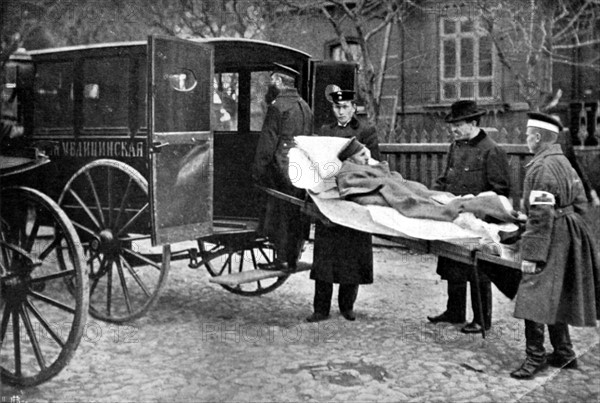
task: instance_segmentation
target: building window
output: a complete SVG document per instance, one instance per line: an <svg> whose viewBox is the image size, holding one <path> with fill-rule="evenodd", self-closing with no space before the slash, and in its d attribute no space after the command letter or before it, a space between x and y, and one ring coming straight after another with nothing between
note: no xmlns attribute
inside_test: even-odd
<svg viewBox="0 0 600 403"><path fill-rule="evenodd" d="M495 58L492 41L488 34L479 25L477 20L465 18L442 18L440 30L440 89L442 101L454 101L460 99L486 100L495 98L498 94L493 83L493 75L495 64Z"/></svg>
<svg viewBox="0 0 600 403"><path fill-rule="evenodd" d="M349 61L339 42L336 43L329 45L329 59L337 61ZM362 57L362 53L359 44L351 40L346 40L350 48L353 58L355 62L359 62Z"/></svg>

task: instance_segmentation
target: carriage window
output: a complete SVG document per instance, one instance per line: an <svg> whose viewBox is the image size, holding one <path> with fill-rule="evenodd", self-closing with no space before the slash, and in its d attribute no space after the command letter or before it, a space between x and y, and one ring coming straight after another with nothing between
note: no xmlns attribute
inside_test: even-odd
<svg viewBox="0 0 600 403"><path fill-rule="evenodd" d="M85 60L83 68L84 79L83 114L83 127L127 127L128 119L129 58L107 58L105 59L91 59Z"/></svg>
<svg viewBox="0 0 600 403"><path fill-rule="evenodd" d="M137 80L137 94L130 96L135 98L135 102L137 102L137 115L138 113L137 121L140 127L147 127L147 117L146 113L147 109L147 67L145 58L140 58L138 61L138 66L135 73L136 77L133 78Z"/></svg>
<svg viewBox="0 0 600 403"><path fill-rule="evenodd" d="M261 131L268 104L266 98L268 87L270 83L270 72L264 71L259 72L251 72L251 102L250 109L251 113L250 130L253 131Z"/></svg>
<svg viewBox="0 0 600 403"><path fill-rule="evenodd" d="M40 63L37 67L35 79L34 116L34 127L48 128L73 127L73 68L71 62L63 62L61 63Z"/></svg>
<svg viewBox="0 0 600 403"><path fill-rule="evenodd" d="M213 116L213 125L215 131L236 131L238 128L238 114L239 78L238 73L222 73L214 75L214 83L213 106L212 110Z"/></svg>

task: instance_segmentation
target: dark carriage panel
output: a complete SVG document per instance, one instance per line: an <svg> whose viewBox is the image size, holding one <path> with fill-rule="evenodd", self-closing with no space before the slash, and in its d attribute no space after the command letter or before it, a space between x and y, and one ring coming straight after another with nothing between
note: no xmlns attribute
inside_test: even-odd
<svg viewBox="0 0 600 403"><path fill-rule="evenodd" d="M260 210L261 193L254 185L251 175L251 169L258 140L259 132L248 133L241 137L239 133L216 132L215 136L214 159L214 185L215 189L214 200L214 217L233 218L257 218Z"/></svg>
<svg viewBox="0 0 600 403"><path fill-rule="evenodd" d="M213 74L213 49L207 45L168 38L150 37L148 64L151 68L149 82L150 105L148 124L151 146L150 194L153 244L172 243L212 235L213 154L211 124L211 102Z"/></svg>

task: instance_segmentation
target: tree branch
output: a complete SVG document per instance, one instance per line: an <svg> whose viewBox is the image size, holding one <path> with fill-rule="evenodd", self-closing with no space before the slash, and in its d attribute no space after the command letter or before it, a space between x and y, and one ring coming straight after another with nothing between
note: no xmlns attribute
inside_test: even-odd
<svg viewBox="0 0 600 403"><path fill-rule="evenodd" d="M580 17L584 12L587 7L590 3L589 0L586 0L585 4L580 8L576 14L572 16L566 25L558 32L551 37L555 41L560 39L565 33L569 31L574 24L578 21ZM563 3L563 7L566 9L565 5Z"/></svg>

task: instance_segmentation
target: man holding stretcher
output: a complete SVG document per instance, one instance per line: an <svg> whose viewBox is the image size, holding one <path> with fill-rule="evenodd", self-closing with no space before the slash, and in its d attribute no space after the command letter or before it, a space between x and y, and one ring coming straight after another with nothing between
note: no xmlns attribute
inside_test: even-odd
<svg viewBox="0 0 600 403"><path fill-rule="evenodd" d="M510 196L510 173L507 156L504 150L479 127L480 118L486 111L477 108L475 101L458 101L451 105L451 111L444 119L450 126L454 139L448 154L446 167L444 173L433 186L433 190L446 191L458 196L470 194L476 195L486 191L494 191L497 195ZM446 311L436 316L428 316L428 320L434 323L443 322L459 324L465 322L466 298L466 285L470 278L471 268L467 265L447 258L439 257L437 273L448 282L448 298ZM471 298L474 315L474 320L460 329L465 333L478 333L491 327L492 315L492 303L491 284L487 276L481 276L479 283L484 323L480 323L478 301L471 283Z"/></svg>
<svg viewBox="0 0 600 403"><path fill-rule="evenodd" d="M556 142L562 127L560 123L551 116L539 113L530 113L526 131L528 148L535 154L527 166L523 198L528 219L521 241L522 277L516 297L514 317L525 319L526 358L519 368L512 372L511 376L518 379L529 379L548 365L563 368L577 368L576 358L570 338L568 326L595 326L600 318L600 257L597 243L582 215L587 210L587 200L582 182ZM546 356L544 345L544 328L547 324L553 352Z"/></svg>
<svg viewBox="0 0 600 403"><path fill-rule="evenodd" d="M333 288L334 283L339 284L338 299L339 310L346 320L354 321L356 317L353 309L360 284L369 284L373 282L372 234L337 225L327 226L317 221L315 226L313 267L309 277L315 281L315 291L313 307L314 313L307 318L307 322L318 322L329 318ZM333 137L350 138L355 137L367 147L374 158L379 158L378 138L375 128L360 121L355 116L356 110L355 95L354 91L344 90L334 85L329 85L326 90L326 97L331 104L336 121L322 126L319 135Z"/></svg>

